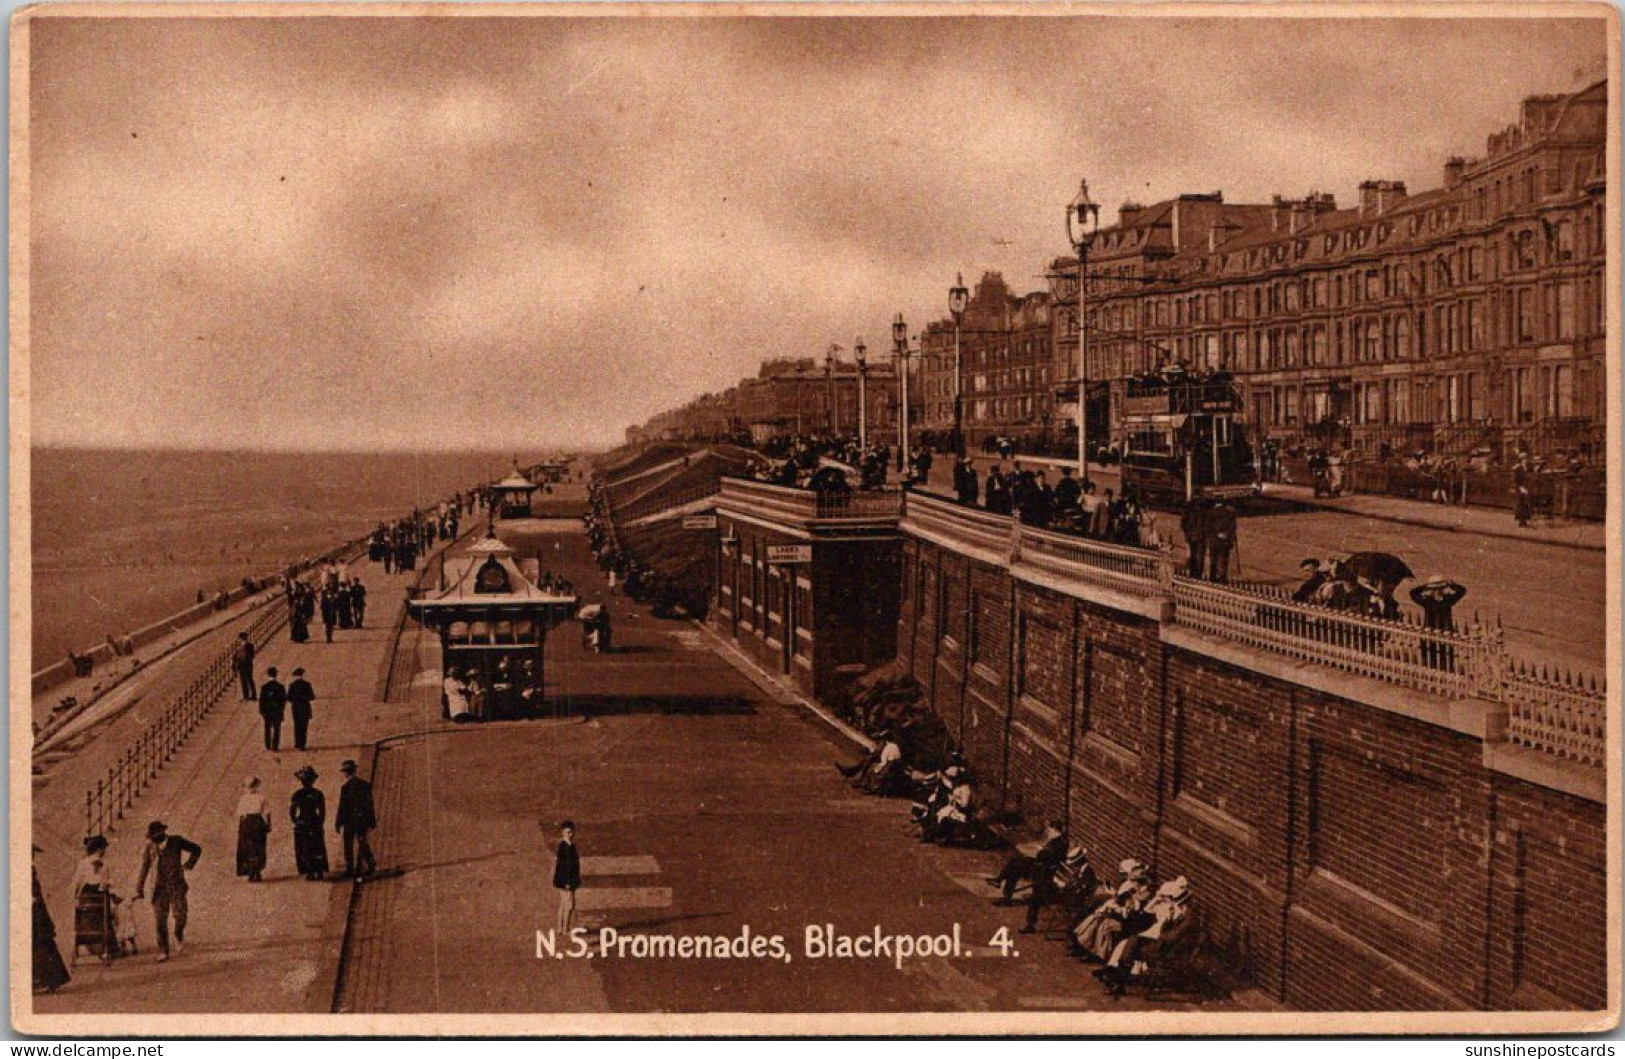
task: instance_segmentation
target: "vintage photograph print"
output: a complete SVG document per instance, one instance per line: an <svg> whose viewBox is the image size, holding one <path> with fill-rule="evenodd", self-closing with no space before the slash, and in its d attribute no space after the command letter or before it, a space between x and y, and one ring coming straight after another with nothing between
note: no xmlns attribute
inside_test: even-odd
<svg viewBox="0 0 1625 1059"><path fill-rule="evenodd" d="M1620 993L1617 620L1619 14L1609 5L160 5L67 3L18 13L11 57L11 1022L21 1033L115 1035L1582 1032L1616 1024Z"/></svg>

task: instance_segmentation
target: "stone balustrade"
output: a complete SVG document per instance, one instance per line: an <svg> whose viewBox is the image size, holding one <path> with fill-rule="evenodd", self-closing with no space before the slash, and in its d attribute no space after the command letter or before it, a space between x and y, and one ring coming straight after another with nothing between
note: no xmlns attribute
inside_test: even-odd
<svg viewBox="0 0 1625 1059"><path fill-rule="evenodd" d="M1538 671L1507 655L1498 625L1478 622L1455 632L1433 630L1411 621L1374 618L1296 602L1286 593L1264 587L1219 584L1180 576L1172 552L1122 546L1023 526L1010 516L996 515L919 493L909 493L900 526L905 532L1010 570L1014 576L1037 570L1049 581L1128 594L1159 602L1163 621L1291 660L1450 699L1474 698L1507 706L1511 743L1586 765L1602 767L1606 748L1606 685L1599 679Z"/></svg>

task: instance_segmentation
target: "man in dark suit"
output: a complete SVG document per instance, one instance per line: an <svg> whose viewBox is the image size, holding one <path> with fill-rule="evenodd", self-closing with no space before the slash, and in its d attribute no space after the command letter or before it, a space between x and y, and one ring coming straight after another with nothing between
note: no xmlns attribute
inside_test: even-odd
<svg viewBox="0 0 1625 1059"><path fill-rule="evenodd" d="M1187 575L1193 578L1203 578L1208 544L1208 512L1202 497L1193 497L1186 502L1181 512L1180 527L1188 546Z"/></svg>
<svg viewBox="0 0 1625 1059"><path fill-rule="evenodd" d="M363 877L376 871L376 861L367 837L377 824L371 784L357 776L357 763L353 760L345 760L341 766L341 772L347 777L340 791L340 798L335 820L335 828L342 834L346 874L355 877Z"/></svg>
<svg viewBox="0 0 1625 1059"><path fill-rule="evenodd" d="M1208 511L1207 531L1208 575L1211 580L1223 583L1228 582L1231 556L1237 544L1237 516L1234 508L1228 500L1222 499Z"/></svg>
<svg viewBox="0 0 1625 1059"><path fill-rule="evenodd" d="M184 873L194 867L201 855L201 847L178 835L168 835L166 825L160 821L154 821L149 825L135 897L139 901L144 895L146 882L150 872L154 880L151 902L156 924L156 935L160 950L159 963L170 958L169 919L172 912L174 919L174 951L179 955L184 949L184 935L188 916L187 895L189 887Z"/></svg>
<svg viewBox="0 0 1625 1059"><path fill-rule="evenodd" d="M297 750L305 751L309 724L312 717L312 704L315 698L313 687L304 677L304 668L295 668L292 674L294 678L287 687L286 697L291 709L295 746Z"/></svg>
<svg viewBox="0 0 1625 1059"><path fill-rule="evenodd" d="M283 722L287 700L287 689L277 678L278 672L275 667L268 667L267 672L267 679L261 687L259 693L258 706L264 725L264 748L279 752L281 727Z"/></svg>
<svg viewBox="0 0 1625 1059"><path fill-rule="evenodd" d="M247 631L240 631L232 649L232 663L240 682L242 698L246 701L254 701L256 697L253 674L255 654L255 647L251 640Z"/></svg>
<svg viewBox="0 0 1625 1059"><path fill-rule="evenodd" d="M324 627L325 641L331 643L333 639L333 630L337 620L337 603L335 590L329 587L324 587L321 593L319 603L320 607L321 621Z"/></svg>
<svg viewBox="0 0 1625 1059"><path fill-rule="evenodd" d="M557 927L558 934L567 937L571 931L576 905L576 892L581 884L580 856L574 843L575 829L574 821L566 820L560 826L561 838L556 851L553 885L560 893Z"/></svg>

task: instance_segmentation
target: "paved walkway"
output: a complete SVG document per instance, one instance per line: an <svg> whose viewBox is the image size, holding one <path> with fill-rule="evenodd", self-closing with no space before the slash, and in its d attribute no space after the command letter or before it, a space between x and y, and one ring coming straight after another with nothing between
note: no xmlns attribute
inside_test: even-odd
<svg viewBox="0 0 1625 1059"><path fill-rule="evenodd" d="M1462 621L1478 615L1503 622L1509 648L1516 657L1537 665L1561 666L1599 675L1604 671L1607 634L1605 550L1588 546L1603 535L1603 526L1587 523L1539 524L1527 531L1516 531L1510 513L1480 508L1451 507L1404 499L1356 495L1314 502L1309 487L1270 485L1268 495L1282 495L1285 503L1245 505L1240 512L1238 549L1231 562L1233 578L1294 589L1302 580L1301 559L1372 550L1400 555L1420 579L1438 572L1467 586L1470 594L1456 613ZM1156 526L1182 563L1187 550L1174 512L1156 511ZM946 470L933 469L933 493L951 498ZM1101 489L1117 487L1115 473L1092 470ZM1417 615L1407 595L1414 582L1406 582L1399 593L1403 610Z"/></svg>
<svg viewBox="0 0 1625 1059"><path fill-rule="evenodd" d="M230 689L128 814L109 834L117 891L132 897L146 822L157 818L204 847L203 858L190 876L190 913L186 951L167 963L157 963L150 906L136 906L142 953L106 966L88 959L74 968L74 979L61 994L34 998L36 1013L144 1012L289 1012L328 1011L351 886L344 882L307 883L295 872L286 809L295 770L309 762L322 775L318 783L335 809L341 760L360 756L377 738L409 727L412 708L373 702L374 691L412 575L390 575L364 559L352 566L369 589L368 627L358 630L336 630L333 644L322 642L319 624L313 641L294 645L282 631L260 652L259 669L275 664L285 680L296 665L304 668L318 695L308 752L293 751L291 723L285 726L280 754L264 750L258 710ZM71 941L72 902L67 892L82 824L70 775L42 791L36 813L42 875L65 954ZM248 775L259 775L274 815L267 872L259 885L235 877L235 804ZM329 843L329 862L342 869L342 849L334 837ZM117 731L108 731L95 743L122 750ZM232 635L227 628L216 637L222 646Z"/></svg>
<svg viewBox="0 0 1625 1059"><path fill-rule="evenodd" d="M388 874L359 890L339 1009L354 1012L659 1012L1179 1010L1194 1004L1106 998L1085 967L1064 955L1062 943L1016 933L1022 910L997 908L982 877L996 870L1001 854L922 846L910 834L906 801L861 796L830 765L857 755L851 744L719 658L706 635L686 622L660 620L603 585L580 534L545 526L530 544L575 583L585 602L606 601L616 628L616 653L586 654L572 625L555 630L548 643L549 692L577 715L569 719L462 726L438 725L437 658L423 654L417 724L429 734L393 742L376 759ZM623 936L784 936L792 960L762 958L694 960L614 954L575 959L538 952L538 940L555 926L556 894L549 885L558 820L577 821L585 880L578 919L596 945L605 927ZM806 926L829 923L846 933L961 934L965 954L905 961L807 959L802 945ZM1248 993L1203 1010L1256 1006L1261 999ZM1016 945L1007 957L989 945L1003 927Z"/></svg>
<svg viewBox="0 0 1625 1059"><path fill-rule="evenodd" d="M1537 520L1528 528L1517 527L1510 509L1448 505L1384 495L1347 493L1337 498L1315 498L1313 486L1288 483L1268 483L1264 494L1306 508L1337 512L1414 527L1465 533L1479 536L1599 551L1606 550L1606 528L1603 523L1583 520ZM973 456L980 480L985 481L987 469L1000 461L1007 467L1016 462L1032 469L1044 470L1052 485L1059 480L1060 467L1076 467L1075 461L1023 456L1007 461L980 454ZM933 467L930 493L952 498L952 457L941 457ZM1120 489L1121 474L1115 466L1090 465L1090 476L1100 489Z"/></svg>
<svg viewBox="0 0 1625 1059"><path fill-rule="evenodd" d="M1271 482L1266 488L1267 494L1288 499L1298 504L1411 526L1471 534L1477 536L1544 544L1602 552L1606 550L1606 527L1604 523L1586 520L1536 520L1528 527L1518 527L1510 509L1441 504L1384 495L1349 493L1337 498L1315 498L1312 486Z"/></svg>

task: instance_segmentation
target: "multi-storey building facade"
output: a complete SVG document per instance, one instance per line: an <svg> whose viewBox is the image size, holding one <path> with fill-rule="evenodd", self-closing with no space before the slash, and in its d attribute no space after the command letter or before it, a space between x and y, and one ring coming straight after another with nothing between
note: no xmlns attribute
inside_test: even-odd
<svg viewBox="0 0 1625 1059"><path fill-rule="evenodd" d="M976 284L959 325L963 424L967 445L973 448L994 435L1015 435L1035 440L1052 428L1054 406L1051 345L1050 295L1044 291L1015 296L999 272L986 272ZM910 425L944 439L954 428L954 321L945 318L929 323L922 334L917 383L921 391L921 416Z"/></svg>
<svg viewBox="0 0 1625 1059"><path fill-rule="evenodd" d="M1357 204L1340 210L1331 196L1316 193L1263 205L1226 205L1219 194L1186 196L1146 208L1125 205L1117 223L1101 231L1089 256L1087 377L1096 385L1172 362L1238 374L1256 430L1281 439L1362 446L1555 450L1596 446L1605 416L1603 304L1606 83L1570 95L1532 97L1524 102L1520 123L1490 137L1484 159L1447 161L1442 186L1413 196L1397 181L1366 180ZM1057 377L1076 379L1076 331L1069 312L1056 312ZM1076 261L1063 260L1055 267L1057 305L1076 305Z"/></svg>

